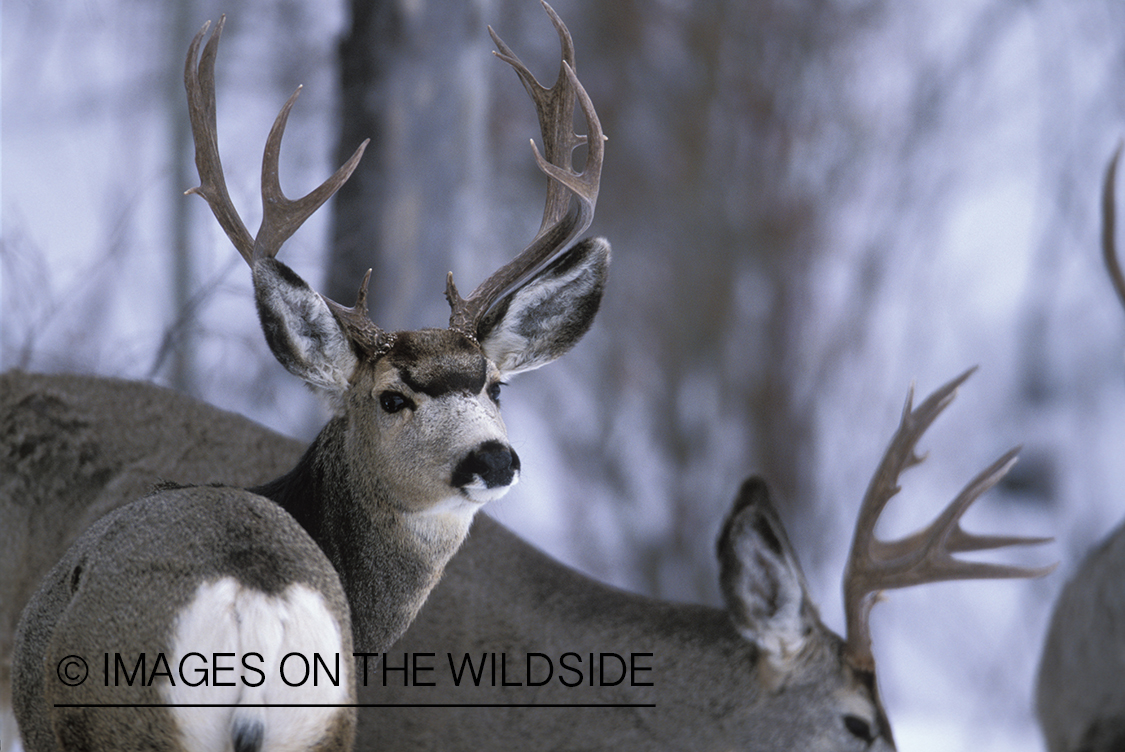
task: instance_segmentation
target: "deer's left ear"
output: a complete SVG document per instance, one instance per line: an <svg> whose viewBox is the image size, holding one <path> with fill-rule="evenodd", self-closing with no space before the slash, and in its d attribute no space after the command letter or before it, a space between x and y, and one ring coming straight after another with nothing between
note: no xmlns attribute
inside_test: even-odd
<svg viewBox="0 0 1125 752"><path fill-rule="evenodd" d="M323 298L285 264L273 258L263 258L252 265L255 296L260 322L267 342L276 358L286 369L312 386L324 390L334 397L340 397L348 388L350 379L358 364L351 342Z"/></svg>
<svg viewBox="0 0 1125 752"><path fill-rule="evenodd" d="M607 278L610 259L610 244L603 238L593 238L582 241L563 254L530 280L500 300L483 318L477 329L477 338L486 354L505 376L537 368L550 362L569 351L589 329L599 307Z"/></svg>
<svg viewBox="0 0 1125 752"><path fill-rule="evenodd" d="M733 624L744 637L758 646L767 660L776 667L783 667L800 652L820 623L796 555L770 499L768 488L762 478L752 477L745 481L723 527L717 546L720 569L720 586Z"/></svg>

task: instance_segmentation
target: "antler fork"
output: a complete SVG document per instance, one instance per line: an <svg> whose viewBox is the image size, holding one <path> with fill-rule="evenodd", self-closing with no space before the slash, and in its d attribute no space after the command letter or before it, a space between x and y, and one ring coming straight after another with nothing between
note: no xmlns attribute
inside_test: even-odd
<svg viewBox="0 0 1125 752"><path fill-rule="evenodd" d="M998 482L1015 463L1020 448L1012 449L975 477L930 525L918 532L895 541L882 541L874 535L875 524L886 505L899 490L898 479L903 471L924 461L914 451L922 435L954 398L958 387L974 372L973 368L941 387L916 408L912 408L913 389L909 390L900 423L866 492L858 517L851 551L844 575L844 600L847 625L847 656L855 667L870 671L874 668L868 617L880 591L948 580L1040 577L1052 572L1056 565L1032 568L966 561L955 558L952 554L1050 542L1051 538L976 535L965 532L960 525L961 517L973 502Z"/></svg>
<svg viewBox="0 0 1125 752"><path fill-rule="evenodd" d="M293 200L285 196L280 186L278 167L281 143L289 114L300 92L299 86L280 110L266 141L262 167L262 192L263 216L257 235L252 238L232 203L226 184L217 141L215 82L215 64L220 38L225 22L225 15L219 19L200 56L199 47L210 25L206 22L190 44L185 65L185 87L187 91L189 114L196 151L195 159L201 183L185 193L198 195L206 200L219 223L236 248L252 269L261 259L274 259L285 241L349 179L360 160L369 141L364 141L347 161L326 181L303 197ZM366 292L371 273L369 270L360 287L355 305L349 308L321 296L340 322L349 339L362 350L378 350L387 337L367 316Z"/></svg>

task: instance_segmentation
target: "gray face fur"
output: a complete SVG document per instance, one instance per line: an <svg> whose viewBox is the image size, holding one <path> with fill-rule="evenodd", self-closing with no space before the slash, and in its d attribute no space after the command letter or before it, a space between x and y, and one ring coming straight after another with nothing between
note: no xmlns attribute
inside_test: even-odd
<svg viewBox="0 0 1125 752"><path fill-rule="evenodd" d="M507 444L506 430L499 409L500 372L475 343L457 332L436 329L396 333L392 349L372 363L358 369L345 401L349 461L368 466L353 468L353 476L369 487L362 490L363 496L385 498L402 512L416 512L442 505L452 512L458 499L472 504L466 510L498 497L518 480L519 459ZM492 449L492 467L480 457ZM464 471L475 462L480 472Z"/></svg>
<svg viewBox="0 0 1125 752"><path fill-rule="evenodd" d="M373 355L359 355L323 299L285 265L273 259L258 260L253 269L256 302L265 336L279 362L310 385L327 393L347 420L348 460L357 465L352 476L368 491L403 511L474 512L479 504L498 498L518 480L519 460L507 442L506 429L499 413L499 387L505 378L549 363L569 350L589 328L598 309L608 272L610 245L601 238L580 242L499 301L482 321L474 338L452 330L427 329L392 334L387 347Z"/></svg>

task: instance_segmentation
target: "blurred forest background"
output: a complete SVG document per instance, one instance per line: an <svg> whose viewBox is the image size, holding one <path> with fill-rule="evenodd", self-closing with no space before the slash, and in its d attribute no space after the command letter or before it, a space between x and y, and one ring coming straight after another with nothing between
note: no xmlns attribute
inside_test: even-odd
<svg viewBox="0 0 1125 752"><path fill-rule="evenodd" d="M854 514L914 379L921 397L974 363L982 367L922 443L931 458L909 475L881 530L888 537L927 522L975 473L1012 445L1024 444L1022 463L966 520L972 530L1056 535L1055 545L1005 561L1062 560L1058 573L1036 582L958 583L893 593L872 620L885 697L901 749L1041 749L1032 717L1033 679L1050 605L1086 550L1120 520L1125 504L1125 321L1098 259L1098 191L1103 168L1125 129L1125 5L1111 0L892 2L885 0L556 0L577 44L577 69L610 136L594 231L614 243L612 280L595 329L571 355L507 388L504 412L526 470L520 486L488 511L546 550L602 580L663 598L718 603L713 538L742 477L757 471L771 482L827 623L842 630L839 581ZM181 195L195 183L181 77L186 46L203 21L229 14L217 71L220 143L233 199L250 227L258 224L260 152L276 110L303 83L282 153L282 184L295 196L318 184L364 137L374 140L352 182L285 247L283 259L328 296L349 303L364 269L374 267L371 317L386 329L445 325L445 271L469 288L525 245L538 226L544 189L526 141L537 132L533 109L512 71L490 55L489 23L544 82L557 74L558 38L535 0L228 0L3 2L0 278L0 367L117 375L163 382L292 435L311 438L327 417L324 407L275 363L258 331L246 269L200 199Z"/></svg>

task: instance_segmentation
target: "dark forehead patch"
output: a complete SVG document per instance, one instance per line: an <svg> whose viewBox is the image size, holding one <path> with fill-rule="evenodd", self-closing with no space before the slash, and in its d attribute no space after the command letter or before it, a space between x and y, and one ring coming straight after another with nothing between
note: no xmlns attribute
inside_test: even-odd
<svg viewBox="0 0 1125 752"><path fill-rule="evenodd" d="M484 388L487 376L487 362L479 346L459 333L448 330L422 330L396 334L395 343L386 356L387 360L398 369L401 378L411 390L436 398L448 393L461 392L478 393Z"/></svg>

